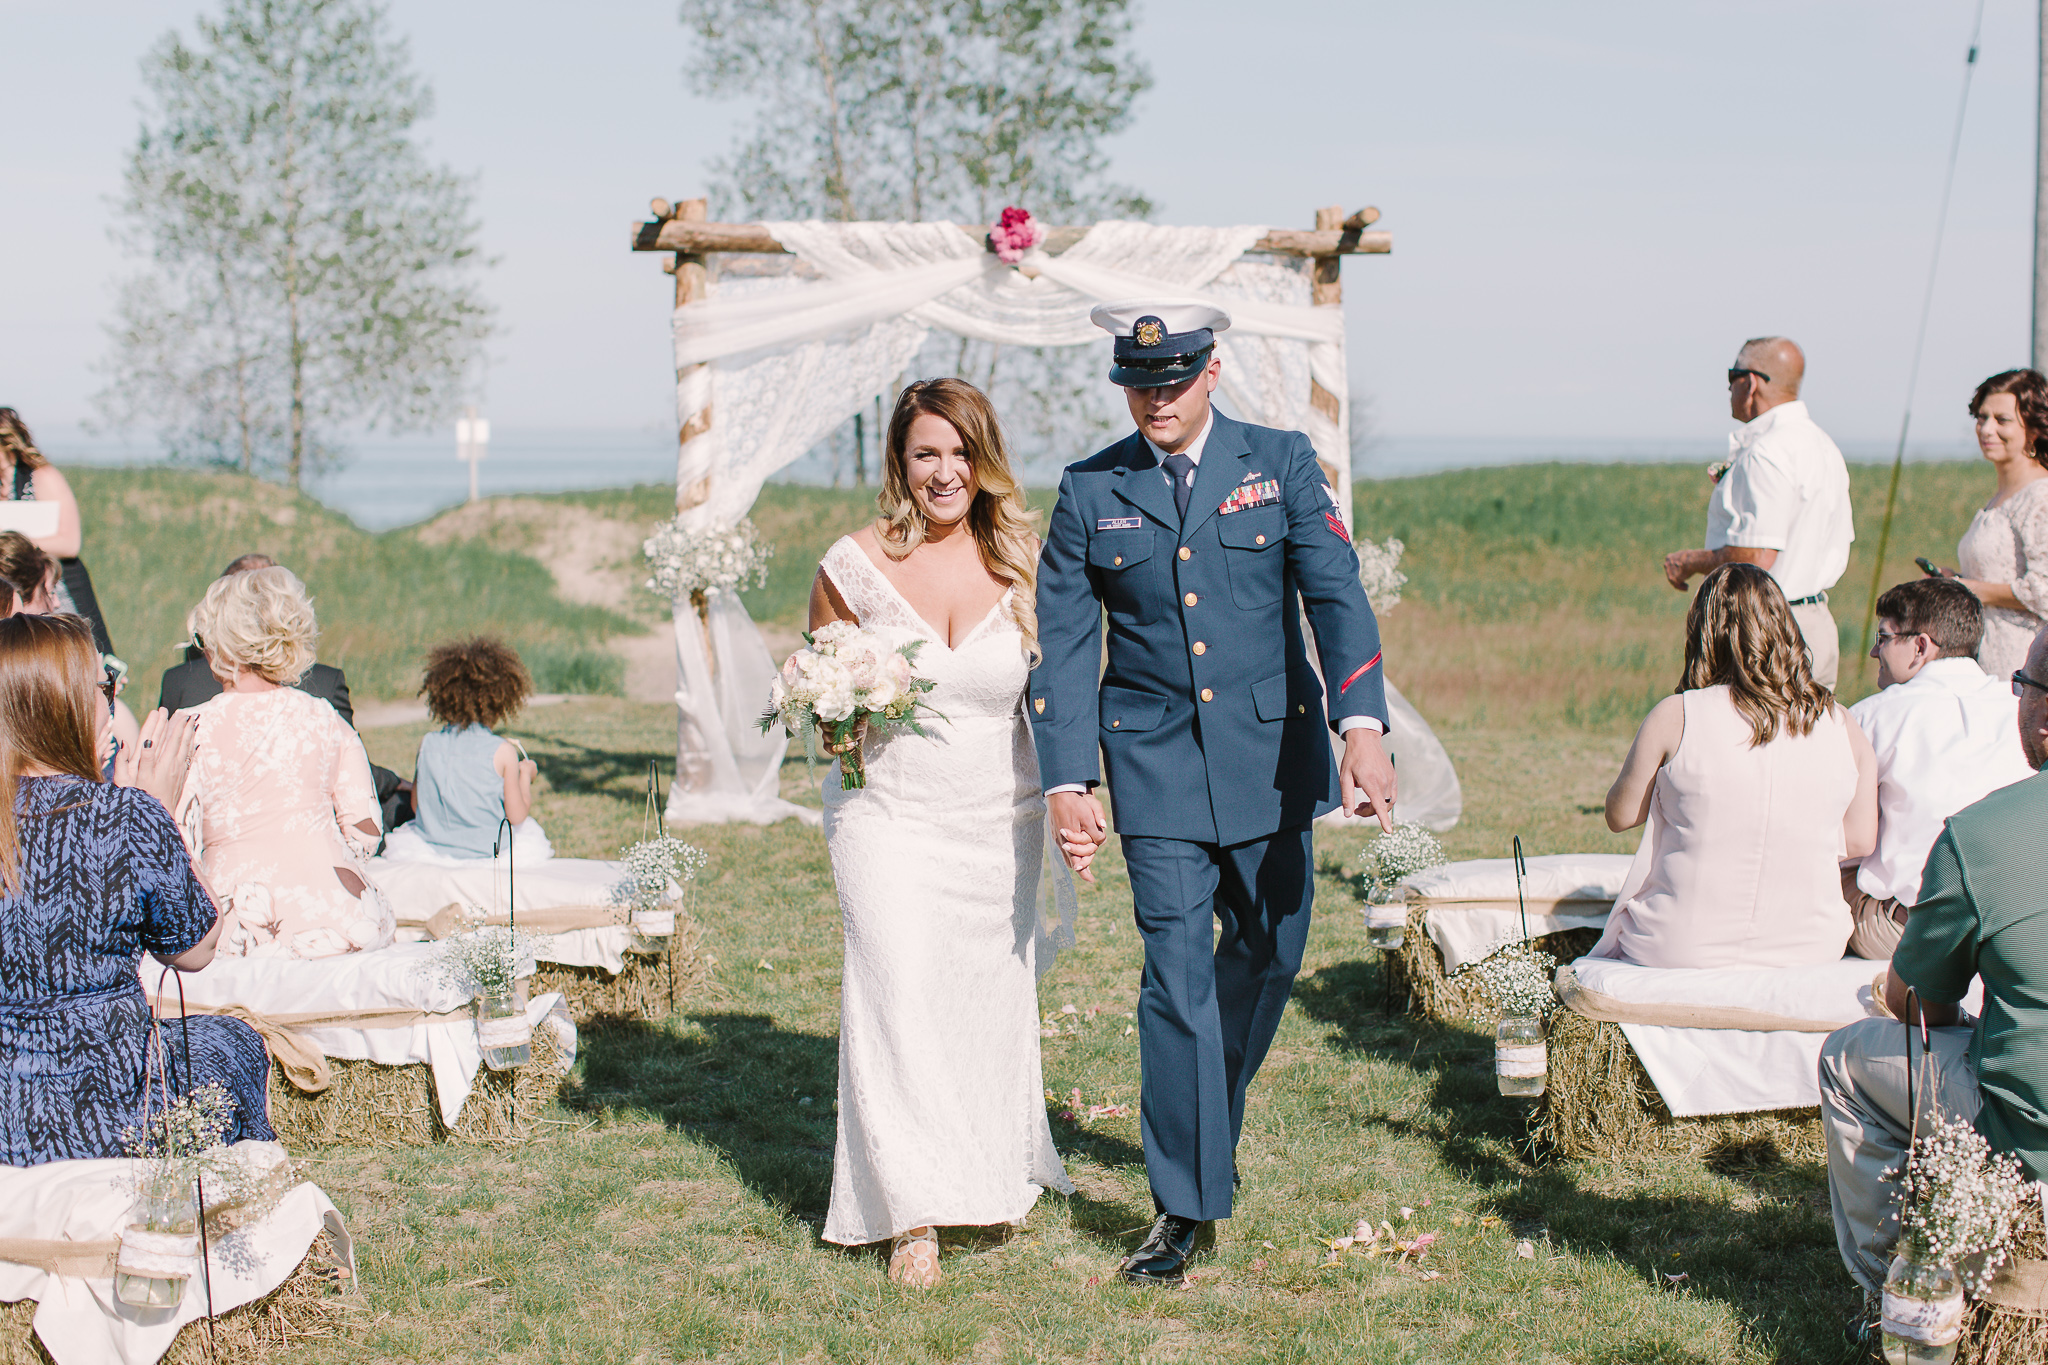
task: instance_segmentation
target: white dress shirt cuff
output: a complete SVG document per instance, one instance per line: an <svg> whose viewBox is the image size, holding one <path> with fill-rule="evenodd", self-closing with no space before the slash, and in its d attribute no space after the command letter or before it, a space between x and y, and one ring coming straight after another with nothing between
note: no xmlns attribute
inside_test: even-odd
<svg viewBox="0 0 2048 1365"><path fill-rule="evenodd" d="M1043 795L1047 797L1057 794L1069 793L1078 794L1087 794L1088 788L1086 784L1072 783L1063 784L1044 790Z"/></svg>
<svg viewBox="0 0 2048 1365"><path fill-rule="evenodd" d="M1339 719L1338 732L1340 736L1358 728L1368 728L1376 733L1385 734L1385 726L1376 718L1368 716L1350 716Z"/></svg>

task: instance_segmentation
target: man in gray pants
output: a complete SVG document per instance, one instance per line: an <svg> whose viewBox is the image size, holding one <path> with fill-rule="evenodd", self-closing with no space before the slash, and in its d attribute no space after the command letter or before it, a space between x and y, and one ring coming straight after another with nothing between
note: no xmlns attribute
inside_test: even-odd
<svg viewBox="0 0 2048 1365"><path fill-rule="evenodd" d="M2016 1154L2030 1179L2048 1179L2048 1005L2048 811L2048 672L2048 630L2035 639L2025 670L2015 676L2022 747L2036 775L2001 789L1951 817L1931 853L1886 981L1886 1002L1898 1020L1907 1017L1906 991L1913 988L1930 1031L1925 1064L1915 1036L1911 1051L1922 1127L1939 1118L1972 1120L1994 1150ZM1870 1295L1881 1289L1899 1231L1894 1189L1881 1173L1900 1164L1913 1124L1907 1098L1908 1027L1894 1019L1862 1019L1830 1035L1820 1055L1819 1082L1833 1212L1841 1254L1851 1275ZM1983 1018L1967 1028L1957 1007L1974 977L1984 979Z"/></svg>

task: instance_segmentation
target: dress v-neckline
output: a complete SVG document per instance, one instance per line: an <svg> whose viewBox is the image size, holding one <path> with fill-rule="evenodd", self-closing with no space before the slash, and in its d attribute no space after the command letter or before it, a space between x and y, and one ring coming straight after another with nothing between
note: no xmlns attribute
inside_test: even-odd
<svg viewBox="0 0 2048 1365"><path fill-rule="evenodd" d="M873 560L854 537L848 536L845 540L864 566L896 599L913 621L935 638L943 635L909 602L907 597ZM957 652L975 639L1010 599L1015 590L1013 586L1006 589L988 611L962 638L958 645L947 644L941 637L931 641L950 653Z"/></svg>

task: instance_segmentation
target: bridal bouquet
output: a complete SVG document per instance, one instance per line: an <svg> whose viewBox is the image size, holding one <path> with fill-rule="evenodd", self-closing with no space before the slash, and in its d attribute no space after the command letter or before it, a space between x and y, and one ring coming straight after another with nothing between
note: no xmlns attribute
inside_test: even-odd
<svg viewBox="0 0 2048 1365"><path fill-rule="evenodd" d="M892 650L874 633L845 622L833 622L805 635L806 647L792 654L771 686L768 707L759 722L764 734L779 722L791 736L802 739L808 758L819 759L821 735L824 750L841 758L842 790L865 788L866 775L861 745L871 726L901 728L922 736L928 734L917 718L922 711L937 714L922 698L936 686L932 680L915 676L911 668L924 641L912 641Z"/></svg>

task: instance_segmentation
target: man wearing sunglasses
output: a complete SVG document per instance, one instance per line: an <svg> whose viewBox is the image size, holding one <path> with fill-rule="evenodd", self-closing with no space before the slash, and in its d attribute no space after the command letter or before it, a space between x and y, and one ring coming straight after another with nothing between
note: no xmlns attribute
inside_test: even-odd
<svg viewBox="0 0 2048 1365"><path fill-rule="evenodd" d="M1785 337L1763 337L1745 342L1727 373L1731 415L1744 426L1730 437L1730 459L1710 499L1704 549L1681 550L1665 556L1664 573L1673 588L1683 590L1690 579L1734 560L1759 564L1776 578L1804 635L1816 680L1833 689L1839 672L1839 637L1826 594L1846 568L1853 532L1846 464L1837 446L1813 420L1799 397L1805 363L1800 347Z"/></svg>
<svg viewBox="0 0 2048 1365"><path fill-rule="evenodd" d="M1910 1139L1913 1108L1972 1122L1994 1150L2016 1154L2028 1179L2048 1179L2048 990L2048 809L2048 668L2048 630L2034 640L2025 668L2013 676L2021 748L2034 775L1993 792L1950 818L1928 856L1909 918L1884 980L1884 998L1893 1018L1864 1018L1830 1035L1820 1052L1819 1083L1830 1187L1839 1250L1850 1273L1866 1291L1869 1315L1899 1234L1894 1193L1883 1172L1899 1163ZM1972 1019L1959 1008L1974 979L1984 988L1980 1018ZM1909 1059L1919 1080L1910 1108L1906 1080ZM1895 1021L1924 1018L1925 1031Z"/></svg>

